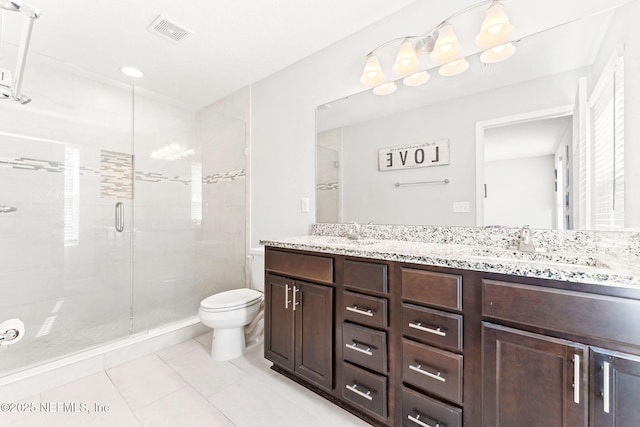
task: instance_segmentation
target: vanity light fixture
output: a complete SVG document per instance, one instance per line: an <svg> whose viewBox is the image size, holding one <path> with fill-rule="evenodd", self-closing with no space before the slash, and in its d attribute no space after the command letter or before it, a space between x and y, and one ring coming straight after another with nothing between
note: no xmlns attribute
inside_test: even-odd
<svg viewBox="0 0 640 427"><path fill-rule="evenodd" d="M377 47L366 55L366 63L360 78L361 83L374 88L374 94L387 95L396 91L397 87L392 81L384 81L384 72L376 54L382 48L400 41L400 46L392 69L393 73L404 77L402 82L408 86L416 86L426 83L430 78L426 70L434 65L440 65L438 72L444 76L452 76L462 73L470 67L468 62L461 53L462 48L451 21L457 17L479 7L489 5L487 9L478 34L475 38L476 45L484 51L481 56L482 63L496 63L511 57L516 51L515 45L509 41L513 27L500 0L485 0L459 11L451 15L425 34L420 36L413 35L396 38L388 41ZM422 63L418 55L422 57L429 55L431 63Z"/></svg>

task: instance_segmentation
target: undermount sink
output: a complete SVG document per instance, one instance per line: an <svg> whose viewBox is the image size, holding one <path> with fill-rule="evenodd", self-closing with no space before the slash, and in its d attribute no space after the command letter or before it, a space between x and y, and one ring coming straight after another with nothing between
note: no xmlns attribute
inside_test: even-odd
<svg viewBox="0 0 640 427"><path fill-rule="evenodd" d="M481 247L468 247L461 250L461 255L463 254L472 259L480 261L484 260L495 262L520 262L532 264L563 266L578 266L602 268L609 268L609 266L594 256L557 253L546 251L528 252Z"/></svg>

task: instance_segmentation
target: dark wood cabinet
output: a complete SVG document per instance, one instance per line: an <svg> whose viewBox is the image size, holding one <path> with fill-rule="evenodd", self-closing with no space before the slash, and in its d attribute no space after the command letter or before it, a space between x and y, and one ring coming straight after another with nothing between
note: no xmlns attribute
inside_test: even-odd
<svg viewBox="0 0 640 427"><path fill-rule="evenodd" d="M591 348L590 356L591 364L591 376L593 383L591 389L591 427L617 427L640 426L640 357L623 353L597 348Z"/></svg>
<svg viewBox="0 0 640 427"><path fill-rule="evenodd" d="M325 286L299 281L267 273L265 283L265 298L268 315L265 319L265 358L309 381L328 390L333 387L333 287Z"/></svg>
<svg viewBox="0 0 640 427"><path fill-rule="evenodd" d="M487 323L482 324L483 345L482 355L483 365L483 426L508 427L516 426L523 427L570 427L587 426L588 392L588 360L587 346L572 342Z"/></svg>
<svg viewBox="0 0 640 427"><path fill-rule="evenodd" d="M516 427L640 427L640 289L620 288L397 262L271 247L266 249L265 314L265 357L274 362L274 369L369 422L378 426Z"/></svg>

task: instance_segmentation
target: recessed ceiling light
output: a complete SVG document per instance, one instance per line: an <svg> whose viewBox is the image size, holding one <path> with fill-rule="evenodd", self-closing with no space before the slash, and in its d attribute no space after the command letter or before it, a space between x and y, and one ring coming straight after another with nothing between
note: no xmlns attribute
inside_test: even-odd
<svg viewBox="0 0 640 427"><path fill-rule="evenodd" d="M121 68L121 72L128 76L136 78L140 78L144 76L144 73L137 69L133 67L127 66Z"/></svg>

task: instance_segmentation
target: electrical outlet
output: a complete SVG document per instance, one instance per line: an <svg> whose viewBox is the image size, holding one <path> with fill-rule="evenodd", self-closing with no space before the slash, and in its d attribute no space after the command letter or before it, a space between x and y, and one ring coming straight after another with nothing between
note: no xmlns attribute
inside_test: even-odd
<svg viewBox="0 0 640 427"><path fill-rule="evenodd" d="M466 213L470 212L470 203L466 201L462 201L464 202L453 202L453 212L456 213Z"/></svg>

